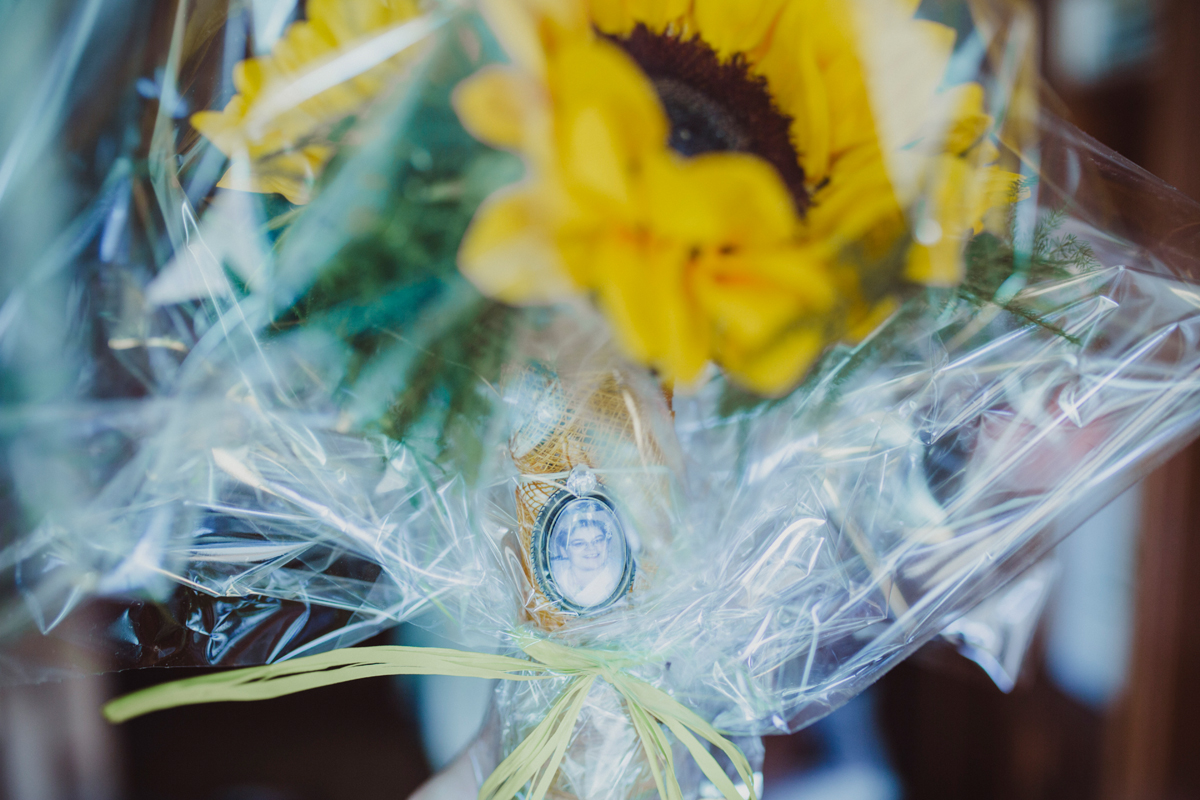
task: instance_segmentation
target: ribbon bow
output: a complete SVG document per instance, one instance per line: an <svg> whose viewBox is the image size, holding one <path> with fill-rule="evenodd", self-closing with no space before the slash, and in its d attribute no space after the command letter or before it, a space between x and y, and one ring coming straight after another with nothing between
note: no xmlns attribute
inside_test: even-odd
<svg viewBox="0 0 1200 800"><path fill-rule="evenodd" d="M687 749L705 775L728 800L745 800L701 739L724 751L747 788L750 800L757 800L749 764L741 750L703 719L658 688L624 671L635 660L625 653L569 647L526 636L518 641L531 660L443 648L388 646L345 649L159 685L113 700L103 708L107 720L117 723L155 711L183 705L228 701L262 700L362 678L406 674L428 674L510 680L538 680L564 676L572 678L544 718L483 783L478 800L511 800L528 782L534 785L528 800L543 800L562 760L584 702L597 676L605 680L623 696L629 715L646 754L661 800L683 800L676 774L671 744L661 726L665 726Z"/></svg>

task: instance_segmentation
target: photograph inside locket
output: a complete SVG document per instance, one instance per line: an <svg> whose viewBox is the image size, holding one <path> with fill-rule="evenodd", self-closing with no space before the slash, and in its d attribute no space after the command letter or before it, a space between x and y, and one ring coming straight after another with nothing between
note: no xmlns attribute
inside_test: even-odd
<svg viewBox="0 0 1200 800"><path fill-rule="evenodd" d="M618 520L612 510L599 500L588 498L579 498L568 503L555 519L549 534L551 576L563 598L574 604L585 608L599 605L607 601L619 586L628 554L628 549Z"/></svg>

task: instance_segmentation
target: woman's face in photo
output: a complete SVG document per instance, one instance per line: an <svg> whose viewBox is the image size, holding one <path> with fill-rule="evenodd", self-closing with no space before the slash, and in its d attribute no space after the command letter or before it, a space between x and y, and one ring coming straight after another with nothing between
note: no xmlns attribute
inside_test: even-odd
<svg viewBox="0 0 1200 800"><path fill-rule="evenodd" d="M601 569L607 560L608 554L609 535L602 526L587 522L575 525L569 533L567 545L568 556L572 569L587 572Z"/></svg>
<svg viewBox="0 0 1200 800"><path fill-rule="evenodd" d="M597 608L612 603L623 581L632 578L629 549L619 519L610 505L589 497L577 497L563 502L553 520L548 534L543 528L540 533L549 537L535 544L539 551L539 559L550 554L548 585L572 610ZM545 554L542 547L550 547L551 553Z"/></svg>

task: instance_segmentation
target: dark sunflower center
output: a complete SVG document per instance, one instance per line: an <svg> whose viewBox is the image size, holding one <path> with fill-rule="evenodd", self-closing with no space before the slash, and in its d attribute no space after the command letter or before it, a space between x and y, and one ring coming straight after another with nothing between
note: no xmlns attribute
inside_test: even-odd
<svg viewBox="0 0 1200 800"><path fill-rule="evenodd" d="M640 24L626 37L606 36L632 57L651 81L664 107L671 125L669 146L681 155L691 156L712 152L744 152L756 154L773 165L792 195L798 211L803 213L809 203L804 174L790 136L791 118L776 108L765 79L751 74L745 61L738 57L722 63L715 51L699 38L684 39L670 34L656 34Z"/></svg>

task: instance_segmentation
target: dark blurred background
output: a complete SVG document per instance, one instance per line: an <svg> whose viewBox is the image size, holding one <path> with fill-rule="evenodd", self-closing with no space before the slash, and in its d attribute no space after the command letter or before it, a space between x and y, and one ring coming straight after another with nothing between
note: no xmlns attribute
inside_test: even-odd
<svg viewBox="0 0 1200 800"><path fill-rule="evenodd" d="M843 710L799 734L766 740L765 800L1178 800L1200 797L1200 613L1200 447L1193 446L1143 481L1061 546L1054 560L1061 577L1011 691L1003 693L985 671L945 642L932 643ZM487 689L467 682L371 680L243 707L204 706L156 714L115 729L101 722L96 709L110 696L180 676L177 671L158 668L0 690L0 797L22 800L49 798L168 798L179 800L313 800L403 798L455 753L477 723ZM1196 199L1200 191L1200 0L1037 0L1043 23L1043 69L1050 89L1046 101L1088 133ZM408 634L391 632L370 643L396 642Z"/></svg>

